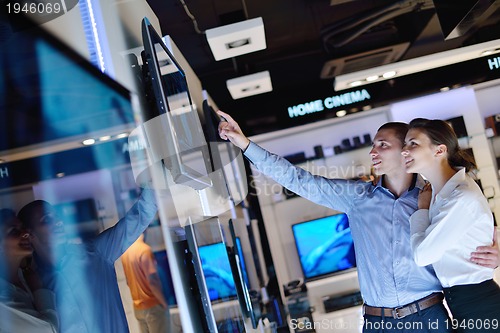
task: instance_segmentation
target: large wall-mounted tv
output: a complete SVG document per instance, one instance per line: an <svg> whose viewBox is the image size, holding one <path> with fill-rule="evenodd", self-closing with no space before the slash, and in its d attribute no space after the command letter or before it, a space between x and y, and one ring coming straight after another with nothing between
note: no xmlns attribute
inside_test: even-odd
<svg viewBox="0 0 500 333"><path fill-rule="evenodd" d="M198 249L205 279L209 295L211 302L215 301L224 300L237 297L235 282L233 277L228 255L225 243L221 242L212 244L200 246Z"/></svg>
<svg viewBox="0 0 500 333"><path fill-rule="evenodd" d="M343 213L306 221L292 225L292 230L300 263L305 280L309 281L354 269L356 265L353 240L352 239L347 215Z"/></svg>

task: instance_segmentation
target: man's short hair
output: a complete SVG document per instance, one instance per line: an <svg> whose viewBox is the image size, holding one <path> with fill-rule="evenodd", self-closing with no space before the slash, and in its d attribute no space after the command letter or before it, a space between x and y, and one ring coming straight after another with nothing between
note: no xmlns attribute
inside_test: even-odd
<svg viewBox="0 0 500 333"><path fill-rule="evenodd" d="M394 131L397 138L401 141L402 145L404 145L406 135L409 129L409 125L407 123L399 122L388 122L381 126L378 130L379 131L381 130L385 130L389 129Z"/></svg>
<svg viewBox="0 0 500 333"><path fill-rule="evenodd" d="M47 202L43 200L36 200L31 202L26 205L19 211L17 216L21 221L26 228L31 228L33 225L33 216L37 208L41 207L45 209L49 210L53 209L51 205Z"/></svg>

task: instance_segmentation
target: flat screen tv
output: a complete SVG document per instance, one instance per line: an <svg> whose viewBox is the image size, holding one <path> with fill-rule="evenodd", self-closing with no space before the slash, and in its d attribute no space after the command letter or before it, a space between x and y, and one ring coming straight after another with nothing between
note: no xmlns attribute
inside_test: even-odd
<svg viewBox="0 0 500 333"><path fill-rule="evenodd" d="M144 46L144 50L142 54L144 83L147 103L150 109L143 113L146 128L156 128L163 138L158 138L159 135L151 133L150 143L160 149L152 154L161 154L163 165L171 172L174 182L186 185L198 190L212 186L212 182L208 175L211 168L208 148L197 112L190 95L186 74L162 39L155 30L147 18L142 20L142 34ZM158 140L167 140L159 144L153 142Z"/></svg>
<svg viewBox="0 0 500 333"><path fill-rule="evenodd" d="M253 328L256 329L261 316L260 307L256 299L251 297L250 292L250 285L240 237L236 236L234 224L231 218L228 223L233 245L229 252L231 266L232 264L233 275L236 282L236 290L241 309L244 317L250 319Z"/></svg>
<svg viewBox="0 0 500 333"><path fill-rule="evenodd" d="M198 250L205 279L209 295L211 302L215 301L224 300L237 297L235 282L233 277L228 255L225 243L221 242L217 243L199 246Z"/></svg>
<svg viewBox="0 0 500 333"><path fill-rule="evenodd" d="M134 114L130 100L130 93L121 85L101 72L86 59L37 24L32 22L21 14L16 15L16 21L21 25L33 26L28 29L18 31L9 35L9 26L4 26L6 34L0 37L0 125L0 151L18 149L22 147L44 148L44 156L54 142L60 144L67 141L76 141L80 139L95 138L95 133L117 134L127 131L134 126ZM45 165L40 165L40 170L44 169L47 173L37 179L47 179L50 173L45 170L54 161L47 161ZM68 164L98 164L98 161L81 158L80 162ZM38 170L24 170L22 176L37 174ZM5 23L0 16L0 26Z"/></svg>
<svg viewBox="0 0 500 333"><path fill-rule="evenodd" d="M241 271L243 276L243 279L247 287L250 287L249 279L244 256L240 237L236 237L236 243L235 241L236 253L238 254L240 267L241 267Z"/></svg>
<svg viewBox="0 0 500 333"><path fill-rule="evenodd" d="M291 226L301 267L305 280L309 281L336 274L356 268L353 239L352 239L347 215L343 213L297 223Z"/></svg>

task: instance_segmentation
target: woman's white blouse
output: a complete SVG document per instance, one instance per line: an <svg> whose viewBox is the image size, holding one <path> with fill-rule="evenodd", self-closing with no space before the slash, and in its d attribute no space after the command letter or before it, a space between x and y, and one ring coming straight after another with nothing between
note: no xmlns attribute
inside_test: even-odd
<svg viewBox="0 0 500 333"><path fill-rule="evenodd" d="M471 253L479 246L491 245L493 241L493 232L494 226L492 213L487 201L479 187L472 178L465 173L465 169L462 168L448 181L438 194L434 196L434 190L429 210L421 209L415 212L410 218L411 234L411 244L415 260L420 267L432 264L437 276L443 287L481 282L492 278L494 270L476 264L470 261Z"/></svg>

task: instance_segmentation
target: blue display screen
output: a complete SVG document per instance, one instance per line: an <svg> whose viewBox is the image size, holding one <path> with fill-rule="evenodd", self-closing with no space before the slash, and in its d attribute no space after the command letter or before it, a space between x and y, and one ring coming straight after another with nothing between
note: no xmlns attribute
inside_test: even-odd
<svg viewBox="0 0 500 333"><path fill-rule="evenodd" d="M303 222L292 225L292 229L299 258L304 277L307 280L315 279L347 270L356 267L353 241L351 235L348 219L346 214L339 214L330 216Z"/></svg>
<svg viewBox="0 0 500 333"><path fill-rule="evenodd" d="M221 300L229 298L237 298L237 293L233 276L225 244L221 242L202 246L201 245L198 249L204 275L209 295L211 301Z"/></svg>

